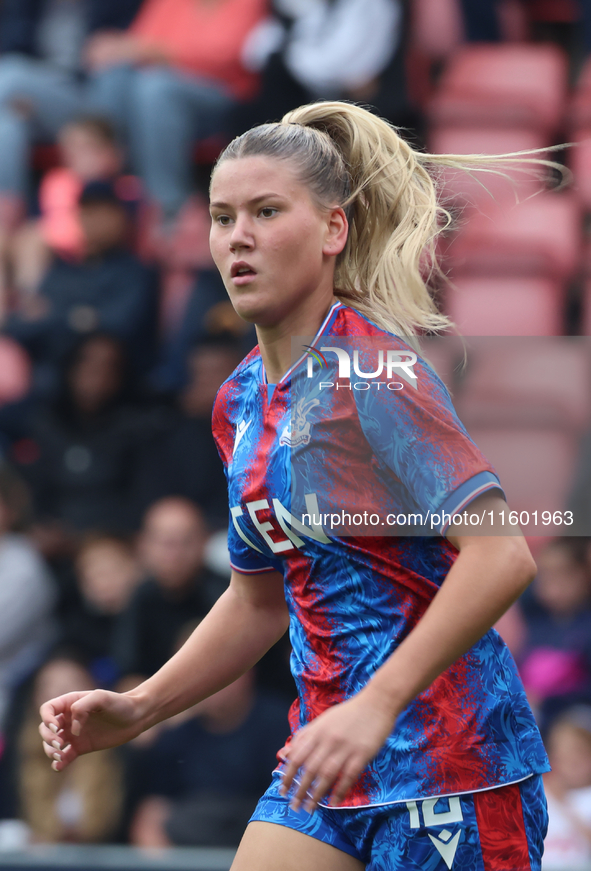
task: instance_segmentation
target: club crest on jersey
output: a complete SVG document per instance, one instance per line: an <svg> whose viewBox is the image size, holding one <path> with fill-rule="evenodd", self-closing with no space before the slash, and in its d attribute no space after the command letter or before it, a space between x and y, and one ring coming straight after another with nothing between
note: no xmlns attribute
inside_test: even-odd
<svg viewBox="0 0 591 871"><path fill-rule="evenodd" d="M321 404L318 399L309 399L303 398L298 401L289 424L285 428L279 439L279 444L291 447L296 447L309 444L311 437L310 432L311 424L307 419L307 415L311 409Z"/></svg>

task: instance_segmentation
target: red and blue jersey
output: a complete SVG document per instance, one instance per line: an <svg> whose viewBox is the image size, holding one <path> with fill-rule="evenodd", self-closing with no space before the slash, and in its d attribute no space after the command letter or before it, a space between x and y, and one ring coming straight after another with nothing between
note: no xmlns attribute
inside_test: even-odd
<svg viewBox="0 0 591 871"><path fill-rule="evenodd" d="M232 566L241 573L282 572L290 616L291 666L299 694L289 713L292 733L327 709L358 693L420 620L458 554L444 536L446 520L487 490L501 489L497 477L456 416L448 392L433 370L402 340L382 330L352 308L336 302L309 347L320 351L323 368L309 365L310 351L270 390L258 347L252 351L219 390L213 413L214 435L227 473L230 511L228 542ZM549 770L547 758L511 654L495 630L491 630L406 707L385 744L346 797L342 807L358 807L490 789ZM415 361L411 376L400 378L401 389L351 389L342 375L339 355L328 350L354 338L371 341ZM384 517L410 511L438 519L436 534L385 534ZM376 535L369 524L360 531L328 528L326 520L334 512L364 513L377 517ZM363 353L355 360L356 371L371 371Z"/></svg>

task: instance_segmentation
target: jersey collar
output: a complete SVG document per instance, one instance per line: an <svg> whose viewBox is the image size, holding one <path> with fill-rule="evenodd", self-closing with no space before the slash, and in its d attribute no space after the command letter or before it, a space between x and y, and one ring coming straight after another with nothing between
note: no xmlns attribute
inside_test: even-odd
<svg viewBox="0 0 591 871"><path fill-rule="evenodd" d="M315 347L316 342L322 337L330 325L332 320L338 309L342 308L343 304L337 300L331 307L309 347ZM281 379L277 382L277 386L282 384L289 379L292 373L308 355L308 350L301 355L301 356L287 371ZM261 357L262 375L263 383L268 384L265 367Z"/></svg>

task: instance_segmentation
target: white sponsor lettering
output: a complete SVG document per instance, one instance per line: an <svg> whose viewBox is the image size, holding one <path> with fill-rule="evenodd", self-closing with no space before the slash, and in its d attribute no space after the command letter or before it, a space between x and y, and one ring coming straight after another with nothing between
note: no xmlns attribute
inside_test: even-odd
<svg viewBox="0 0 591 871"><path fill-rule="evenodd" d="M262 552L245 534L238 522L238 517L242 516L243 512L241 506L233 506L230 510L234 527L239 537L250 547L262 554Z"/></svg>
<svg viewBox="0 0 591 871"><path fill-rule="evenodd" d="M246 506L253 523L271 550L275 553L279 553L288 550L293 549L293 543L288 539L284 539L280 541L276 542L269 536L268 531L271 530L277 531L273 524L268 521L262 522L256 517L256 512L269 508L269 503L267 499L248 502Z"/></svg>
<svg viewBox="0 0 591 871"><path fill-rule="evenodd" d="M257 513L270 507L268 499L249 501L245 506L255 527L273 553L279 553L295 548L301 548L305 543L302 536L324 543L330 543L330 539L325 534L321 525L313 522L308 526L301 522L288 511L277 498L272 498L272 504L274 513L279 526L288 538L278 541L274 541L269 534L270 531L280 532L270 521L262 521L258 518ZM260 549L246 534L237 519L244 515L241 506L235 506L230 509L233 525L238 535L248 546L261 553ZM320 513L316 494L305 494L306 506L310 514L318 517Z"/></svg>

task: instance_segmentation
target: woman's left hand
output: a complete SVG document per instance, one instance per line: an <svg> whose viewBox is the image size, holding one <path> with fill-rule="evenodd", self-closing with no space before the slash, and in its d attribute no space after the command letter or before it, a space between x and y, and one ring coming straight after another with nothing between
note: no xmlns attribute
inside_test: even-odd
<svg viewBox="0 0 591 871"><path fill-rule="evenodd" d="M332 790L330 805L338 805L370 761L374 758L393 729L396 717L384 704L379 702L363 690L352 698L329 709L298 731L284 752L287 764L281 789L283 795L287 794L299 769L302 769L298 787L291 801L292 809L297 810L303 805L304 809L310 812L314 810L320 800Z"/></svg>

